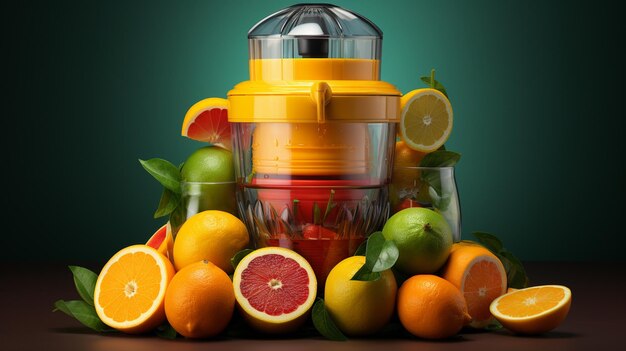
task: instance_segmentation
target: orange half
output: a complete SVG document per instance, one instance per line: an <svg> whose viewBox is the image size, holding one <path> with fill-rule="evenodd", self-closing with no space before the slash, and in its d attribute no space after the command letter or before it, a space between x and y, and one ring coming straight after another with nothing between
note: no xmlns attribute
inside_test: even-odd
<svg viewBox="0 0 626 351"><path fill-rule="evenodd" d="M125 248L116 253L105 265L99 275L95 286L94 303L97 314L104 323L113 328L128 333L142 333L154 329L165 321L164 300L166 288L175 273L173 266L169 260L155 249L145 245L134 245Z"/></svg>
<svg viewBox="0 0 626 351"><path fill-rule="evenodd" d="M501 324L508 329L514 332L524 334L537 334L546 332L555 328L563 322L569 311L571 304L571 293L570 289L564 286L556 285L545 285L516 290L506 294L494 300L490 306L490 311Z"/></svg>
<svg viewBox="0 0 626 351"><path fill-rule="evenodd" d="M463 294L468 306L468 311L472 319L470 326L476 328L486 327L493 319L489 307L492 301L506 292L507 280L505 268L497 257L485 248L479 245L469 245L457 243L452 246L450 255L441 272L441 276L456 286Z"/></svg>

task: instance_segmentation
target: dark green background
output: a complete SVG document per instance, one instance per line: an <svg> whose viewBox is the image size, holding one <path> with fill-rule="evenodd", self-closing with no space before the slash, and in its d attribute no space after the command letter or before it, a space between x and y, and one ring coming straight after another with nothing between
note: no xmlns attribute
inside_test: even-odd
<svg viewBox="0 0 626 351"><path fill-rule="evenodd" d="M151 219L160 195L160 186L140 167L137 158L161 157L178 163L201 144L181 137L179 131L186 109L201 98L225 95L234 84L247 79L247 30L260 19L294 2L286 1L85 1L23 2L3 6L3 80L10 90L4 96L3 174L5 217L2 236L3 260L52 260L70 263L81 260L104 260L125 245L144 242L164 221ZM624 234L624 159L624 79L623 30L616 6L600 1L578 6L568 1L385 1L335 1L373 20L384 32L382 78L405 92L423 86L418 78L436 67L438 77L447 87L455 112L455 126L447 147L464 155L456 170L462 205L464 238L477 229L498 234L510 250L525 260L623 260Z"/></svg>

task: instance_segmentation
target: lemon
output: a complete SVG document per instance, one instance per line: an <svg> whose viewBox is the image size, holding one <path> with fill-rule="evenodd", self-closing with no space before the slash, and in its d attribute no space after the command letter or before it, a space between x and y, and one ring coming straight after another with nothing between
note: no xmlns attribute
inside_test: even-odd
<svg viewBox="0 0 626 351"><path fill-rule="evenodd" d="M385 224L382 232L385 239L394 241L399 251L399 256L395 266L405 273L411 275L433 273L440 269L444 264L449 256L453 241L452 231L448 223L442 215L429 209L423 208L408 208L395 213Z"/></svg>
<svg viewBox="0 0 626 351"><path fill-rule="evenodd" d="M191 216L181 227L175 239L173 251L174 264L177 271L190 264L205 260L212 262L221 269L228 273L233 272L230 260L235 254L248 246L249 242L249 237L247 229L241 220L229 213L217 210L207 210Z"/></svg>
<svg viewBox="0 0 626 351"><path fill-rule="evenodd" d="M390 270L383 271L379 279L372 281L362 281L350 280L353 276L365 263L365 256L352 256L341 261L332 269L327 278L325 286L325 305L331 317L341 331L348 335L355 336L369 335L382 329L389 321L393 315L396 297L397 285L394 275Z"/></svg>
<svg viewBox="0 0 626 351"><path fill-rule="evenodd" d="M400 131L402 139L406 142L409 147L415 150L426 153L434 151L441 147L447 140L451 132L453 124L453 113L451 105L448 98L437 90L428 88L414 90L401 97L401 111Z"/></svg>

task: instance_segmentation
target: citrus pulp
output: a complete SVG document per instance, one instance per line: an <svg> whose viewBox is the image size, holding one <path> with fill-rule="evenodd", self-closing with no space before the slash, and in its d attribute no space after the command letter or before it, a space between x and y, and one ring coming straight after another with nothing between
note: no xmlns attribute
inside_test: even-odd
<svg viewBox="0 0 626 351"><path fill-rule="evenodd" d="M200 101L193 105L187 112L183 121L181 135L195 140L219 145L230 150L231 148L231 128L228 119L228 100L220 98L208 98Z"/></svg>
<svg viewBox="0 0 626 351"><path fill-rule="evenodd" d="M401 97L401 110L400 133L402 138L410 148L422 152L431 152L436 150L442 146L448 138L451 132L453 123L453 112L450 102L444 94L435 89L426 88L414 90Z"/></svg>
<svg viewBox="0 0 626 351"><path fill-rule="evenodd" d="M561 324L568 314L571 304L571 293L570 289L564 286L556 285L545 285L516 290L501 296L496 299L491 303L490 310L497 320L506 328L514 332L522 334L536 334L548 332Z"/></svg>
<svg viewBox="0 0 626 351"><path fill-rule="evenodd" d="M294 331L306 321L310 309L316 297L317 283L313 270L307 261L294 251L285 248L275 247L266 247L254 251L243 258L239 263L233 275L233 283L235 291L235 297L245 319L255 329L269 333L282 333Z"/></svg>
<svg viewBox="0 0 626 351"><path fill-rule="evenodd" d="M499 259L487 249L477 244L455 243L452 247L448 260L440 272L440 276L449 281L462 292L468 306L469 313L472 318L471 327L480 328L487 326L493 318L488 308L492 301L506 292L507 284L507 278L505 268Z"/></svg>
<svg viewBox="0 0 626 351"><path fill-rule="evenodd" d="M98 276L95 287L94 296L94 304L97 313L102 322L115 329L128 333L142 333L154 329L165 321L164 300L166 288L175 273L174 269L170 261L155 249L146 245L134 245L125 248L116 253L105 265Z"/></svg>

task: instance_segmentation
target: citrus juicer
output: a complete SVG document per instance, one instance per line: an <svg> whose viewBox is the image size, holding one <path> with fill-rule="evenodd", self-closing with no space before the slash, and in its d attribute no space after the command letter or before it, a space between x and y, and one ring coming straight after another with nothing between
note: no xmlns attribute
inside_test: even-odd
<svg viewBox="0 0 626 351"><path fill-rule="evenodd" d="M390 178L395 137L395 125L399 118L401 93L392 85L380 80L382 32L374 23L353 12L330 4L299 4L280 10L257 23L248 33L250 80L239 83L228 93L229 117L233 130L233 147L238 188L237 194L239 211L250 232L257 247L270 246L288 247L300 253L310 262L322 286L327 274L335 264L352 254L368 235L379 229L389 214L387 187Z"/></svg>

